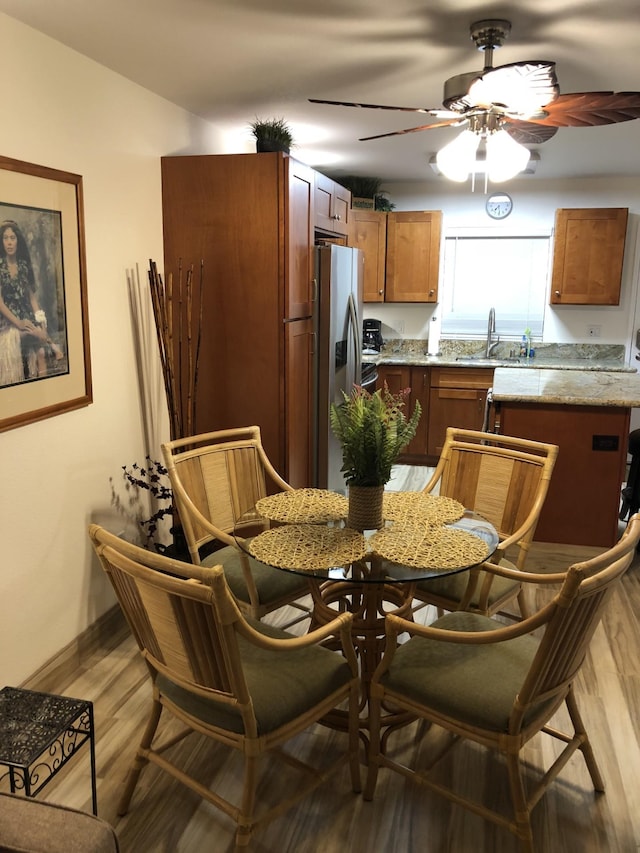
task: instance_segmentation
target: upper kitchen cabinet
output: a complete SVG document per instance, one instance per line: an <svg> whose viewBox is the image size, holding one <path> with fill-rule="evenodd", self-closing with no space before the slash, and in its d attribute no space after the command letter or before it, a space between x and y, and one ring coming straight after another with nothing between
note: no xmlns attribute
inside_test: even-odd
<svg viewBox="0 0 640 853"><path fill-rule="evenodd" d="M316 230L346 237L348 233L351 208L351 192L326 176L315 172L315 226Z"/></svg>
<svg viewBox="0 0 640 853"><path fill-rule="evenodd" d="M351 213L351 230L350 245L361 249L365 257L363 288L363 302L384 302L385 286L386 242L387 214L376 210L353 209Z"/></svg>
<svg viewBox="0 0 640 853"><path fill-rule="evenodd" d="M442 215L441 211L415 211L382 213L374 211L353 210L350 244L363 250L365 258L365 273L364 302L437 302L438 288Z"/></svg>
<svg viewBox="0 0 640 853"><path fill-rule="evenodd" d="M162 189L165 275L174 274L174 313L178 317L177 270L195 267L197 279L202 260L203 282L203 331L200 350L195 433L258 424L266 451L279 473L297 486L309 486L311 468L309 374L313 337L310 325L314 274L313 231L314 171L282 153L272 153L162 157Z"/></svg>
<svg viewBox="0 0 640 853"><path fill-rule="evenodd" d="M619 305L621 278L628 214L627 208L594 208L590 209L557 209L556 214L552 282L550 304L579 305Z"/></svg>

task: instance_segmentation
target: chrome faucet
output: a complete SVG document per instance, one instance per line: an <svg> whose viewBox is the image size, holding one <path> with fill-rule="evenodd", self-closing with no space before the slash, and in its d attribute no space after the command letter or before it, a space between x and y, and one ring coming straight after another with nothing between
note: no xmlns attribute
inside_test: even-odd
<svg viewBox="0 0 640 853"><path fill-rule="evenodd" d="M486 350L485 354L487 358L491 356L492 352L498 344L500 339L499 335L496 335L494 340L493 336L495 333L495 308L491 307L489 313L486 346Z"/></svg>

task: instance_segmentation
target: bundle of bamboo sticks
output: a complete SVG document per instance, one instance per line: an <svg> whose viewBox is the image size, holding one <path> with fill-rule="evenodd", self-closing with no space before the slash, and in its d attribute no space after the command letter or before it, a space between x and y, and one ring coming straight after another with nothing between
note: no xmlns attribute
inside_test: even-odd
<svg viewBox="0 0 640 853"><path fill-rule="evenodd" d="M203 266L201 262L198 287L194 289L194 274L193 265L185 273L179 264L177 288L175 290L172 272L166 276L166 285L154 261L149 260L149 283L169 416L171 440L193 435L196 415L198 371L202 328L202 304Z"/></svg>

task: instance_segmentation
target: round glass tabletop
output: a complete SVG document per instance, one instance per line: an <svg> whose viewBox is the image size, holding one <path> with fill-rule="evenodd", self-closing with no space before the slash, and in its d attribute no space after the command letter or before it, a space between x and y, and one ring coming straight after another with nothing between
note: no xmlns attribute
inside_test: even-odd
<svg viewBox="0 0 640 853"><path fill-rule="evenodd" d="M388 519L380 530L361 532L345 527L345 509L331 492L305 489L263 499L239 520L233 533L240 548L259 562L287 571L323 580L356 580L360 583L398 582L409 583L466 570L490 558L499 543L498 533L490 522L473 512L460 507L461 516L451 521L451 500L443 497L437 507L438 496L425 496L429 501L429 514L414 509L403 514L393 511L394 519ZM416 493L405 493L408 503L415 507Z"/></svg>

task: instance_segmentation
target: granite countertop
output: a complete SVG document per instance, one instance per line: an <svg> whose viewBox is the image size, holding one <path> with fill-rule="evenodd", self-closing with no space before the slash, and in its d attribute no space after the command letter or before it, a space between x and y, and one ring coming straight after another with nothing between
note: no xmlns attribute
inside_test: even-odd
<svg viewBox="0 0 640 853"><path fill-rule="evenodd" d="M552 404L600 406L632 408L640 406L640 375L610 371L596 371L576 373L561 369L533 369L524 372L513 368L497 368L494 375L493 386L493 400L497 402L541 403Z"/></svg>
<svg viewBox="0 0 640 853"><path fill-rule="evenodd" d="M516 345L512 342L499 343L492 357L486 358L483 353L485 344L481 341L463 341L449 340L441 341L440 350L437 354L427 354L427 342L423 340L397 340L387 342L380 354L363 354L363 362L390 365L495 368L507 367L517 369L546 369L584 371L636 373L638 368L624 363L625 349L624 345L556 344L538 344L534 358L528 358L510 355Z"/></svg>

